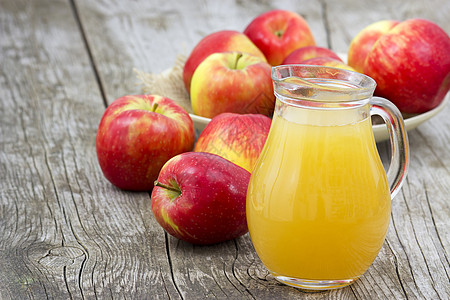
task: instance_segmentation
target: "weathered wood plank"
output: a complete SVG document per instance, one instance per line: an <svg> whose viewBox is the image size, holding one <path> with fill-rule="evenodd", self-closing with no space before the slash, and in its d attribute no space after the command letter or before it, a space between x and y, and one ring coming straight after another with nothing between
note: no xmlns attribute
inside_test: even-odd
<svg viewBox="0 0 450 300"><path fill-rule="evenodd" d="M140 93L133 67L150 72L159 72L171 66L177 54L186 54L205 34L222 29L243 30L251 18L268 9L281 8L296 11L307 19L319 45L332 47L336 51L345 52L352 37L366 25L383 18L401 19L419 16L433 20L449 32L449 3L445 1L399 1L310 1L306 2L288 1L274 3L263 1L210 2L200 1L60 1L0 1L0 106L0 298L13 299L40 298L113 298L189 299L208 298L251 299L445 299L449 297L449 240L450 136L449 105L439 115L410 133L411 155L410 175L402 191L393 202L392 219L385 245L369 271L352 286L340 290L318 293L304 293L277 283L262 266L247 235L233 241L206 247L194 246L175 239L164 233L152 216L148 194L119 191L106 182L98 167L95 155L95 131L106 104L125 94ZM389 147L386 142L379 145L382 158L388 158Z"/></svg>
<svg viewBox="0 0 450 300"><path fill-rule="evenodd" d="M0 131L0 299L51 298L64 299L120 296L130 298L151 295L155 298L177 298L176 288L161 274L170 274L170 268L167 258L163 231L145 213L149 198L147 193L135 194L125 193L114 188L104 179L98 166L95 151L95 136L98 123L105 107L70 1L2 1L0 5L1 44L0 57Z"/></svg>
<svg viewBox="0 0 450 300"><path fill-rule="evenodd" d="M108 76L109 68L114 68L116 74L123 71L123 67L116 64L126 64L128 68L124 74L134 67L151 72L158 72L172 66L176 56L181 53L187 54L203 36L218 30L227 29L242 31L254 16L273 7L268 4L260 5L259 3L243 2L237 6L233 3L204 2L183 2L175 4L166 2L138 3L130 3L125 7L119 3L106 7L94 2L78 1L77 5L87 38L101 76ZM174 281L182 296L188 299L203 297L226 298L238 299L268 297L266 286L258 284L255 290L249 288L236 277L236 257L252 255L254 261L258 261L247 235L243 239L247 245L245 254L238 250L240 245L232 241L224 244L207 247L192 246L168 236L168 246ZM131 74L103 80L108 102L112 101L123 93L134 93L135 74ZM315 32L319 32L317 40L322 43L326 43L325 33L321 17L321 6L317 3L309 3L298 10L292 2L287 9L296 10L307 18ZM285 291L286 287L280 285L271 278L271 291L272 295ZM118 54L111 42L129 45L126 52ZM293 289L283 297L304 296L301 292ZM98 20L105 20L103 25L98 27ZM136 36L140 37L138 46L135 41ZM125 59L116 59L123 56L130 55ZM131 76L128 81L122 79L127 76ZM114 34L114 40L109 39ZM140 50L133 48L140 46Z"/></svg>
<svg viewBox="0 0 450 300"><path fill-rule="evenodd" d="M213 31L224 29L242 30L253 17L268 9L279 8L294 10L305 16L318 40L318 45L331 47L338 52L346 52L349 43L356 33L371 22L387 18L402 19L419 16L429 18L447 29L448 24L445 14L436 14L428 3L404 4L400 1L387 3L370 3L349 1L339 2L327 1L299 6L289 2L274 6L268 3L238 2L237 6L229 3L195 2L171 4L165 1L146 5L141 3L124 6L99 7L96 3L80 3L80 14L101 75L118 62L107 52L112 48L111 41L102 37L105 32L114 32L114 38L124 45L131 44L133 36L141 36L140 44L149 52L129 47L128 58L129 70L134 67L151 72L159 72L169 67L177 54L182 53L187 54L200 38ZM288 297L310 297L315 299L322 297L367 299L380 298L410 298L426 296L442 297L446 292L445 286L440 286L437 293L433 285L427 284L427 263L418 257L410 258L411 254L421 250L413 246L405 252L404 247L405 239L395 226L397 219L418 219L414 212L398 212L396 207L410 198L404 194L398 196L394 203L393 218L387 241L375 263L363 278L349 288L324 294L303 294L299 291L281 286L265 271L254 251L247 235L236 241L234 250L232 242L209 247L195 247L168 237L168 245L174 281L180 293L187 298L198 296L253 298ZM109 102L122 93L132 92L126 88L132 84L124 82L122 89L118 89L113 82L105 86ZM445 245L435 249L441 256L444 267L435 273L441 278L448 266L445 254L448 249ZM97 28L91 21L89 16L94 14L107 23ZM381 149L383 158L390 152L385 142ZM445 204L436 207L444 216L448 209ZM428 216L418 227L423 228L430 221ZM442 219L441 232L449 222L442 218ZM412 269L417 262L424 271ZM441 6L441 3L433 2L431 6ZM421 154L413 157L421 161ZM441 177L448 181L448 173ZM405 241L414 244L416 239ZM437 192L441 200L444 194ZM413 225L407 233L415 230ZM407 182L405 190L412 184ZM155 57L154 53L165 55Z"/></svg>

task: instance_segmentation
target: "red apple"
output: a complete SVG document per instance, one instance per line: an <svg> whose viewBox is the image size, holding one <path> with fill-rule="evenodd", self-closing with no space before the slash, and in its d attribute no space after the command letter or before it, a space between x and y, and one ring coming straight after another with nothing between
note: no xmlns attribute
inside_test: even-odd
<svg viewBox="0 0 450 300"><path fill-rule="evenodd" d="M334 58L330 57L315 57L317 58L312 58L302 62L302 64L311 65L319 65L323 66L332 67L350 70L355 71L354 69L343 62Z"/></svg>
<svg viewBox="0 0 450 300"><path fill-rule="evenodd" d="M244 32L250 39L264 54L268 62L273 66L281 64L285 57L295 50L302 47L315 45L315 40L307 23L303 17L294 12L283 10L273 10L262 14L255 18L246 28Z"/></svg>
<svg viewBox="0 0 450 300"><path fill-rule="evenodd" d="M164 97L153 95L137 95L135 96L125 96L117 99L107 107L100 122L96 138L96 146L98 161L105 177L114 185L122 189L136 191L147 191L153 189L153 183L164 163L172 157L180 153L193 150L195 135L193 123L187 112L173 101Z"/></svg>
<svg viewBox="0 0 450 300"><path fill-rule="evenodd" d="M390 100L404 113L422 113L432 109L442 102L450 87L450 38L446 32L436 24L430 21L422 19L411 19L402 22L378 39L367 56L365 63L364 72L377 82L376 94Z"/></svg>
<svg viewBox="0 0 450 300"><path fill-rule="evenodd" d="M207 152L216 154L240 166L250 172L252 172L254 166L266 141L271 124L271 118L260 114L246 114L224 113L213 118L204 129L198 138L194 151L199 152Z"/></svg>
<svg viewBox="0 0 450 300"><path fill-rule="evenodd" d="M223 30L211 34L205 37L195 46L185 63L183 71L183 80L188 93L190 92L191 79L195 70L202 61L211 54L221 52L239 51L248 53L259 57L265 61L265 56L250 40L247 36L240 32L228 30Z"/></svg>
<svg viewBox="0 0 450 300"><path fill-rule="evenodd" d="M304 61L310 59L318 57L330 57L342 61L340 57L333 51L327 48L315 46L307 46L295 50L286 57L281 64L285 65L288 64L300 64Z"/></svg>
<svg viewBox="0 0 450 300"><path fill-rule="evenodd" d="M249 113L258 113L271 116L273 112L275 101L272 81L270 76L271 66L259 57L254 56L246 53L236 52L223 52L213 54L206 58L197 68L192 78L190 95L192 107L194 114L204 117L211 118L221 113L227 112L231 112L244 114Z"/></svg>
<svg viewBox="0 0 450 300"><path fill-rule="evenodd" d="M353 39L350 44L348 52L348 64L358 72L363 73L365 60L368 54L379 37L380 37L386 33L400 22L393 20L382 20L369 25L359 32Z"/></svg>
<svg viewBox="0 0 450 300"><path fill-rule="evenodd" d="M246 217L246 193L250 177L250 173L244 169L219 156L210 153L194 152L187 152L179 155L169 160L162 168L151 195L151 205L153 213L157 221L168 233L177 238L195 244L213 244L236 238L248 232Z"/></svg>

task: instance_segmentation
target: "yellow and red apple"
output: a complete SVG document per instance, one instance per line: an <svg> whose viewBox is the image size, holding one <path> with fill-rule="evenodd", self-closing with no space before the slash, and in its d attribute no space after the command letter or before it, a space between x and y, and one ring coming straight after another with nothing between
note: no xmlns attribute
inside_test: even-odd
<svg viewBox="0 0 450 300"><path fill-rule="evenodd" d="M306 20L295 12L283 10L272 10L258 16L249 23L244 32L250 39L264 54L268 62L273 66L281 64L284 59L294 50L302 47L315 45L315 41L312 33Z"/></svg>
<svg viewBox="0 0 450 300"><path fill-rule="evenodd" d="M194 114L204 117L212 118L219 114L226 112L231 112L244 114L257 113L263 114L268 116L272 115L275 103L275 99L272 82L270 75L271 67L266 61L259 57L240 52L223 52L211 54L197 67L192 78L190 95L192 107Z"/></svg>
<svg viewBox="0 0 450 300"><path fill-rule="evenodd" d="M377 83L375 94L390 100L404 113L422 113L432 109L441 103L450 88L450 38L446 32L436 24L430 21L422 19L410 19L400 23L384 34L377 40L368 54L364 66L364 73L373 78Z"/></svg>
<svg viewBox="0 0 450 300"><path fill-rule="evenodd" d="M394 20L383 20L373 23L366 27L357 34L353 39L350 44L348 52L348 59L347 64L358 72L363 73L364 69L364 65L366 58L368 54L371 50L376 41L383 35L389 31L399 23L398 21Z"/></svg>
<svg viewBox="0 0 450 300"><path fill-rule="evenodd" d="M265 61L265 56L252 42L247 36L240 32L229 30L222 30L208 35L201 40L195 47L190 54L185 63L183 71L183 80L188 93L190 92L191 79L195 70L202 61L211 54L221 52L239 51L248 53L259 57Z"/></svg>
<svg viewBox="0 0 450 300"><path fill-rule="evenodd" d="M305 46L307 47L302 47L293 51L285 58L281 64L285 65L288 64L300 64L309 59L320 57L330 57L340 61L342 61L340 57L336 53L330 49L322 47L316 46Z"/></svg>
<svg viewBox="0 0 450 300"><path fill-rule="evenodd" d="M151 208L156 220L168 233L177 238L195 244L213 244L236 238L248 232L246 217L246 194L250 177L250 173L244 169L215 154L200 152L188 152L176 156L169 160L162 168L151 195Z"/></svg>
<svg viewBox="0 0 450 300"><path fill-rule="evenodd" d="M195 146L194 151L199 152L207 152L216 154L251 172L264 146L271 124L270 118L260 114L246 114L224 113L213 118L204 129L199 136Z"/></svg>
<svg viewBox="0 0 450 300"><path fill-rule="evenodd" d="M173 101L167 98L155 95L137 95L135 96L125 96L117 99L107 107L100 122L96 138L96 146L98 161L104 176L114 185L122 189L136 191L147 191L152 190L154 181L164 163L172 157L176 155L193 149L195 136L193 123L187 112Z"/></svg>

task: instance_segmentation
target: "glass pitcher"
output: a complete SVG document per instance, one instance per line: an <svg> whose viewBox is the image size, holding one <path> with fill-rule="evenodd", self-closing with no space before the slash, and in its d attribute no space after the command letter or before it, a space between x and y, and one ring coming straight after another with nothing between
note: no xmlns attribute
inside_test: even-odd
<svg viewBox="0 0 450 300"><path fill-rule="evenodd" d="M260 259L277 280L297 288L319 290L339 288L350 284L359 278L372 264L383 244L390 220L391 200L399 190L406 176L409 160L409 149L407 136L401 114L390 101L380 98L372 97L376 84L374 80L362 74L346 70L319 66L295 65L285 65L271 68L275 94L277 99L271 127L265 146L252 173L247 194L247 219L251 240ZM392 153L390 166L386 174L377 151L372 129L371 118L373 114L380 115L384 120L390 133Z"/></svg>

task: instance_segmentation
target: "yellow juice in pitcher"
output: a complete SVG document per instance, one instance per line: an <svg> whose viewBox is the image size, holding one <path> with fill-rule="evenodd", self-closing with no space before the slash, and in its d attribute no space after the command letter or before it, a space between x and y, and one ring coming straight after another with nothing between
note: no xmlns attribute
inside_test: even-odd
<svg viewBox="0 0 450 300"><path fill-rule="evenodd" d="M267 142L252 173L247 195L247 220L252 241L258 255L266 267L277 276L285 276L304 279L329 280L358 278L367 270L377 255L384 241L390 218L390 192L385 173L377 151L373 136L370 117L354 117L359 113L354 108L339 114L331 112L329 117L322 111L315 116L314 110L303 110L300 115L275 114ZM358 120L348 123L342 121L352 119ZM297 120L307 120L300 124Z"/></svg>

